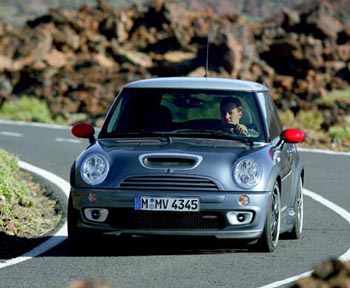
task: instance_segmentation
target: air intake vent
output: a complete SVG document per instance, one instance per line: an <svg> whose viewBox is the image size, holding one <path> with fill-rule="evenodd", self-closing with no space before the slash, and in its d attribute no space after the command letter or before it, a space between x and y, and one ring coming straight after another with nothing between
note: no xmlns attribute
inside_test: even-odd
<svg viewBox="0 0 350 288"><path fill-rule="evenodd" d="M190 212L186 213L170 212L135 211L130 209L111 209L110 214L106 222L114 227L122 229L179 229L183 230L188 229L199 229L203 230L222 229L225 227L225 220L221 214L212 212Z"/></svg>
<svg viewBox="0 0 350 288"><path fill-rule="evenodd" d="M163 169L165 168L179 170L184 170L193 169L197 167L201 162L203 158L202 156L189 154L165 153L153 153L147 154L140 155L139 160L141 164L146 168L153 169Z"/></svg>
<svg viewBox="0 0 350 288"><path fill-rule="evenodd" d="M126 190L158 190L197 191L219 191L219 190L215 183L210 180L202 178L187 177L167 176L146 176L142 177L138 176L139 177L129 177L120 185L119 189Z"/></svg>

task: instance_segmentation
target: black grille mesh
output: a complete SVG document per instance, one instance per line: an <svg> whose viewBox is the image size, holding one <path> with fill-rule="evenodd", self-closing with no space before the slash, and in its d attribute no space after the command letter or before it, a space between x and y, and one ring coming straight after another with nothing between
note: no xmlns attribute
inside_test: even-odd
<svg viewBox="0 0 350 288"><path fill-rule="evenodd" d="M217 213L203 212L174 212L152 211L136 211L132 209L122 208L124 209L112 209L106 221L109 224L117 228L126 229L223 229L225 225L225 222L221 214Z"/></svg>

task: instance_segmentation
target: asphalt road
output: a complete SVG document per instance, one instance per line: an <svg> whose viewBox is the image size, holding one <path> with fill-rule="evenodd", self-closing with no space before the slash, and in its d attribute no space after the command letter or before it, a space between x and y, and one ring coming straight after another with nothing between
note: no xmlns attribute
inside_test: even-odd
<svg viewBox="0 0 350 288"><path fill-rule="evenodd" d="M206 241L199 239L179 240L175 243L169 240L135 239L127 243L112 242L102 246L97 243L91 243L91 250L82 254L69 250L66 241L39 256L17 264L0 269L0 287L41 287L59 288L77 279L102 279L111 281L115 287L254 287L278 287L272 283L312 270L315 265L331 258L338 258L350 249L350 225L344 218L310 197L305 197L305 212L304 233L301 240L281 240L278 249L273 253L259 253L249 252L245 247L225 241ZM51 172L68 181L70 167L73 160L88 143L73 138L68 127L31 126L0 121L0 147L18 156L21 160ZM349 212L350 208L349 174L350 168L350 154L337 154L305 151L301 153L306 169L306 177L305 188L320 195ZM285 284L279 287L288 287L292 284Z"/></svg>

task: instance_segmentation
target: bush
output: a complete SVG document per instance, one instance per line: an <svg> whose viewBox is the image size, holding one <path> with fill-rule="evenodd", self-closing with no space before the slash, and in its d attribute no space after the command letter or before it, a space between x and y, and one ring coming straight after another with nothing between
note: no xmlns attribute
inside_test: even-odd
<svg viewBox="0 0 350 288"><path fill-rule="evenodd" d="M33 205L34 201L30 196L30 190L27 182L22 179L18 163L18 159L14 156L8 153L2 149L0 149L0 228L4 223L6 218L11 217L16 217L15 210L12 209L13 205L17 205L18 204L25 207L29 207Z"/></svg>
<svg viewBox="0 0 350 288"><path fill-rule="evenodd" d="M323 116L321 112L320 111L316 111L310 110L312 111L301 110L295 117L291 110L287 110L285 111L280 111L279 114L283 127L287 128L288 127L293 127L298 128L304 130L309 130L318 131L321 129L321 125L323 121Z"/></svg>
<svg viewBox="0 0 350 288"><path fill-rule="evenodd" d="M17 157L0 149L0 232L10 235L15 235L21 237L34 237L45 234L52 230L59 223L61 216L56 209L56 200L52 200L45 196L46 192L38 183L34 182L31 175L20 170ZM3 251L6 251L7 247L2 247Z"/></svg>
<svg viewBox="0 0 350 288"><path fill-rule="evenodd" d="M24 96L19 99L7 102L6 102L1 106L0 111L0 115L9 120L25 121L30 122L38 122L51 124L54 123L63 123L62 119L58 119L54 120L46 102L41 101L36 98L28 96Z"/></svg>
<svg viewBox="0 0 350 288"><path fill-rule="evenodd" d="M346 139L346 140L350 141L350 128L349 126L341 127L337 126L333 126L329 129L328 133L331 138L337 140L342 140Z"/></svg>
<svg viewBox="0 0 350 288"><path fill-rule="evenodd" d="M328 94L326 97L318 99L316 102L317 104L326 106L327 107L331 108L333 107L335 103L339 103L350 104L350 91L348 90L335 90Z"/></svg>

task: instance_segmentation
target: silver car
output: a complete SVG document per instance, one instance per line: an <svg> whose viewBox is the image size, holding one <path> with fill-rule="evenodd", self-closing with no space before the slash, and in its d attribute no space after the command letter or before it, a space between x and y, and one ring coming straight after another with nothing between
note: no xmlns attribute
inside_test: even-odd
<svg viewBox="0 0 350 288"><path fill-rule="evenodd" d="M301 130L292 128L283 130L268 88L261 84L249 81L203 77L172 77L142 80L129 83L120 91L106 116L104 123L96 138L94 127L86 123L78 123L72 127L72 133L77 137L89 139L90 144L74 161L71 171L71 189L68 206L68 232L70 242L77 245L87 235L146 235L209 236L226 239L238 239L254 243L254 249L269 252L276 250L281 232L295 239L300 238L303 227L303 193L304 169L295 144L304 140L304 134Z"/></svg>

